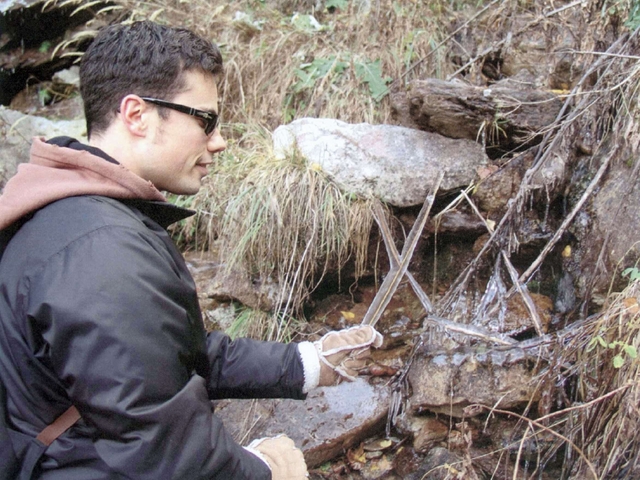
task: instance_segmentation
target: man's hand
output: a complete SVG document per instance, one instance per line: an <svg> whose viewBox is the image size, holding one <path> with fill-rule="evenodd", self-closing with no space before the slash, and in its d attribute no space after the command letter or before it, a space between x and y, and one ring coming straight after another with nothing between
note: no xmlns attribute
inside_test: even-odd
<svg viewBox="0 0 640 480"><path fill-rule="evenodd" d="M338 331L330 332L314 343L320 359L321 368L319 386L326 386L338 384L344 379L351 381L355 380L359 370L363 368L367 359L371 357L370 347L381 347L383 340L382 335L369 325L362 325Z"/></svg>
<svg viewBox="0 0 640 480"><path fill-rule="evenodd" d="M296 448L294 442L284 434L276 437L257 439L252 442L246 449L255 454L268 465L271 470L272 476L272 480L306 480L308 477L307 467L301 450Z"/></svg>

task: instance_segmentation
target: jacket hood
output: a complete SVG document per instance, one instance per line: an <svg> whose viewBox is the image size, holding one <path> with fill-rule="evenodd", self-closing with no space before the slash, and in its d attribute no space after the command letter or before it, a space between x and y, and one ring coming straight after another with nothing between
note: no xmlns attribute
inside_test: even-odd
<svg viewBox="0 0 640 480"><path fill-rule="evenodd" d="M119 199L135 199L155 201L165 201L165 197L158 191L152 183L143 179L116 162L97 155L91 152L103 152L91 147L85 147L72 139L67 144L75 143L81 147L77 149L44 142L43 138L34 138L29 163L19 165L17 173L6 183L3 193L0 197L0 230L5 229L24 216L37 210L55 201L72 196L87 195L99 195Z"/></svg>

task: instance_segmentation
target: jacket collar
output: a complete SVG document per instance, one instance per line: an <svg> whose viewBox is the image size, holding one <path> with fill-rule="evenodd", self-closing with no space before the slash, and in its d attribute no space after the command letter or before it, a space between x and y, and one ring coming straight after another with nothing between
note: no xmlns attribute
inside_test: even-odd
<svg viewBox="0 0 640 480"><path fill-rule="evenodd" d="M118 199L123 203L132 206L165 228L174 223L194 215L196 211L177 206L168 202L134 199Z"/></svg>

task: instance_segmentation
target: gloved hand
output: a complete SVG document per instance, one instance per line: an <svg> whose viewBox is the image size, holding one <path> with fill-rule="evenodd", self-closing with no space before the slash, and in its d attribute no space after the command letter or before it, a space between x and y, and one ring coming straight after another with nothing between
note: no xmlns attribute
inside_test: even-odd
<svg viewBox="0 0 640 480"><path fill-rule="evenodd" d="M255 454L269 466L272 474L272 480L306 480L308 476L307 468L302 451L295 447L294 443L291 439L284 435L273 437L253 440L246 449Z"/></svg>
<svg viewBox="0 0 640 480"><path fill-rule="evenodd" d="M359 370L363 368L367 359L371 357L370 346L377 348L382 345L383 339L382 335L369 325L361 325L342 330L330 332L314 343L319 356L321 365L319 386L326 386L338 384L344 379L354 382Z"/></svg>

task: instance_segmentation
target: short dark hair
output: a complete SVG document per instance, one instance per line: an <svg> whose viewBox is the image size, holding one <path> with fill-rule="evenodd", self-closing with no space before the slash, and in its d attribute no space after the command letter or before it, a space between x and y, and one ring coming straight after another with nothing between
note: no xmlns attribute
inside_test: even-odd
<svg viewBox="0 0 640 480"><path fill-rule="evenodd" d="M129 24L110 25L100 31L83 56L80 68L80 91L83 99L88 136L105 131L110 125L122 99L129 94L134 94L170 100L185 87L183 72L197 70L218 77L222 72L222 57L216 45L185 28L168 27L149 21L140 21Z"/></svg>

